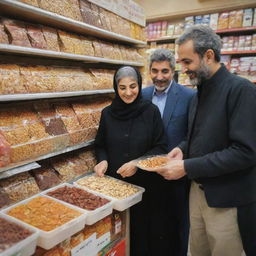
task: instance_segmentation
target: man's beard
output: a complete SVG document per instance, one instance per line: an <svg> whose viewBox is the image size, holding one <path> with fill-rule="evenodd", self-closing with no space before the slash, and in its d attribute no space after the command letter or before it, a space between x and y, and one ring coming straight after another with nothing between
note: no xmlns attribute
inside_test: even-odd
<svg viewBox="0 0 256 256"><path fill-rule="evenodd" d="M200 66L198 70L196 71L187 71L186 74L195 74L195 76L196 77L192 78L189 77L190 82L192 86L197 86L203 82L204 81L210 78L210 68L205 64L203 60L202 60L200 64Z"/></svg>
<svg viewBox="0 0 256 256"><path fill-rule="evenodd" d="M160 92L164 91L169 86L170 82L166 80L162 81L157 80L153 80L154 86L155 84L155 89ZM167 84L164 86L159 86L158 87L157 82L164 82Z"/></svg>

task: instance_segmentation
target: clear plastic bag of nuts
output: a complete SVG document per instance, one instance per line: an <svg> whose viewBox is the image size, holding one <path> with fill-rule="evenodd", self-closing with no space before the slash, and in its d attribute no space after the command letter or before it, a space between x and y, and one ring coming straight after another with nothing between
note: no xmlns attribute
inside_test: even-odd
<svg viewBox="0 0 256 256"><path fill-rule="evenodd" d="M40 192L40 191L33 176L32 176L27 172L19 174L2 180L0 180L0 186L6 193L13 202L17 202L25 199Z"/></svg>

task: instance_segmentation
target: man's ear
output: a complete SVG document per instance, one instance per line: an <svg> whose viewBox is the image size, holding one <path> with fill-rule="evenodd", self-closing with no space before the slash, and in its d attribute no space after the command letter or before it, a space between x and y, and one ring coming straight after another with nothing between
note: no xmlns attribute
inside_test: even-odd
<svg viewBox="0 0 256 256"><path fill-rule="evenodd" d="M215 54L213 50L212 49L208 49L205 53L204 55L205 59L205 60L208 65L213 63L214 61L215 63Z"/></svg>

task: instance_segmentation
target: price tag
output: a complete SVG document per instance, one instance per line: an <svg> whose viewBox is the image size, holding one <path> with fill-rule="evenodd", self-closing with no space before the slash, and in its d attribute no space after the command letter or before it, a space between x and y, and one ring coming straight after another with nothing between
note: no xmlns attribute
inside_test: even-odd
<svg viewBox="0 0 256 256"><path fill-rule="evenodd" d="M71 249L71 255L74 256L95 255L92 253L96 252L97 248L97 244L96 233L93 233L91 236L75 247Z"/></svg>
<svg viewBox="0 0 256 256"><path fill-rule="evenodd" d="M99 251L103 248L110 243L111 239L110 240L111 235L110 237L110 232L108 232L104 234L97 239L97 251Z"/></svg>

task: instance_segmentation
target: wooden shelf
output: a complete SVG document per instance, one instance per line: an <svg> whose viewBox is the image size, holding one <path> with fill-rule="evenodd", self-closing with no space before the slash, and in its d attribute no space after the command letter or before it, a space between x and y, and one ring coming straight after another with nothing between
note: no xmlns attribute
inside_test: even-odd
<svg viewBox="0 0 256 256"><path fill-rule="evenodd" d="M254 55L256 54L256 50L252 50L248 51L221 51L221 55Z"/></svg>
<svg viewBox="0 0 256 256"><path fill-rule="evenodd" d="M40 165L37 165L36 168L34 162L38 161L53 157L58 155L73 151L82 148L87 147L93 144L94 140L91 140L86 142L70 147L68 147L62 150L54 152L44 155L41 156L31 160L21 162L16 164L12 164L8 166L0 168L0 179L6 177L7 177L23 172L40 167Z"/></svg>
<svg viewBox="0 0 256 256"><path fill-rule="evenodd" d="M5 44L0 44L0 52L4 53L20 55L27 56L32 56L48 58L55 59L60 59L78 61L88 63L104 63L118 65L127 65L136 66L140 67L145 65L142 63L131 61L116 60L112 59L98 57L81 55L62 52L58 52L54 51L40 49L27 47L18 46Z"/></svg>
<svg viewBox="0 0 256 256"><path fill-rule="evenodd" d="M102 39L110 40L115 42L117 41L133 45L146 45L146 42L138 40L125 36L102 29L91 25L62 16L31 5L26 4L18 1L8 0L0 0L0 14L5 15L9 15L15 18L20 18L31 22L44 24L49 26L53 26L62 29L70 31L79 33L79 34L95 36Z"/></svg>

